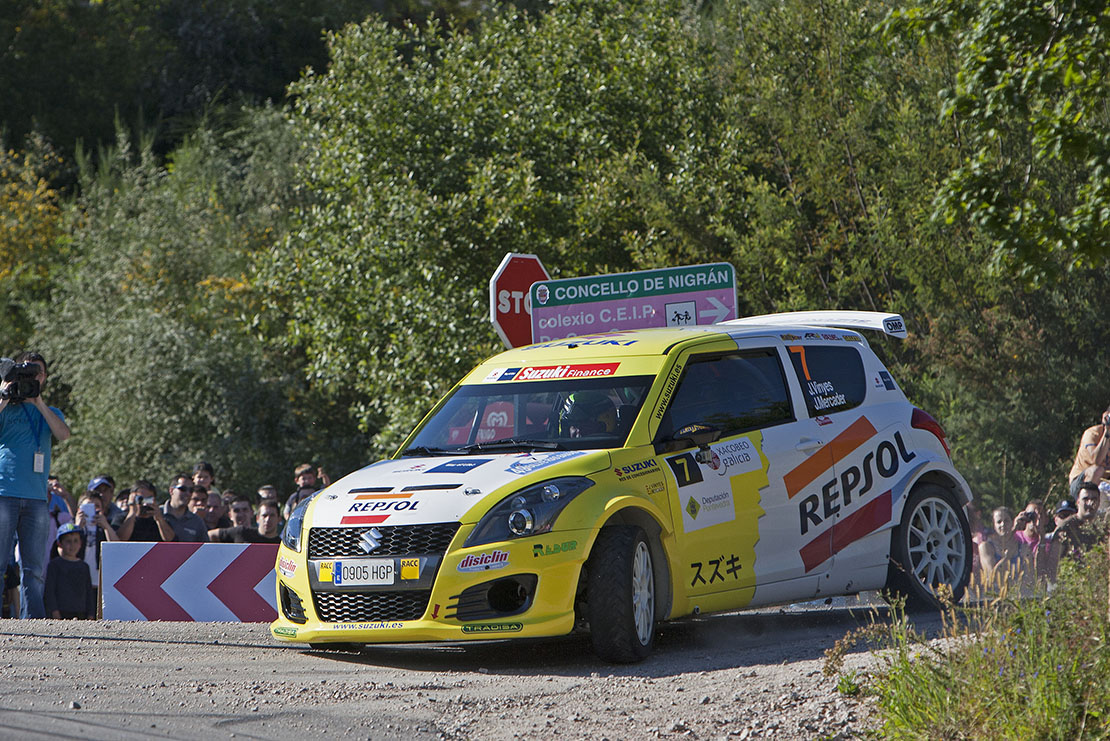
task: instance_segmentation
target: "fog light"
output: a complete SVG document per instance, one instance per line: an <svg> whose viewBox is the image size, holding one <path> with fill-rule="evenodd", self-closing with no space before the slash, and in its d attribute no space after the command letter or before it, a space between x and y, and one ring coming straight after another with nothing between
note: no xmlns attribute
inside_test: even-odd
<svg viewBox="0 0 1110 741"><path fill-rule="evenodd" d="M530 511L526 509L520 509L512 512L508 518L508 526L511 532L518 536L528 535L532 532L534 524L534 520Z"/></svg>

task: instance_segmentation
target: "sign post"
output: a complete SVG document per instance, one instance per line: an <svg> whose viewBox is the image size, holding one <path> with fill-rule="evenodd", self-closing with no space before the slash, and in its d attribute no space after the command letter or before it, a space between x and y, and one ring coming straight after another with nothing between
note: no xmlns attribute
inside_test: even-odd
<svg viewBox="0 0 1110 741"><path fill-rule="evenodd" d="M530 287L532 342L542 342L574 336L640 328L710 324L737 318L735 271L728 262L537 282Z"/></svg>
<svg viewBox="0 0 1110 741"><path fill-rule="evenodd" d="M507 253L489 281L490 295L490 321L508 349L533 343L530 290L534 282L549 280L550 276L537 256L529 254Z"/></svg>

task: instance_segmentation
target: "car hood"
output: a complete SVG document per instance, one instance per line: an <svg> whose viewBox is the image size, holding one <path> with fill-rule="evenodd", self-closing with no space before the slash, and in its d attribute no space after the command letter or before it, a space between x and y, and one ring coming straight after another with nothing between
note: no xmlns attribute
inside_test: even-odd
<svg viewBox="0 0 1110 741"><path fill-rule="evenodd" d="M310 527L328 527L421 524L447 522L475 522L494 503L513 491L554 475L581 475L608 468L609 456L601 451L555 451L545 452L449 457L409 457L378 462L345 476L314 496ZM573 471L553 471L552 466L580 458Z"/></svg>

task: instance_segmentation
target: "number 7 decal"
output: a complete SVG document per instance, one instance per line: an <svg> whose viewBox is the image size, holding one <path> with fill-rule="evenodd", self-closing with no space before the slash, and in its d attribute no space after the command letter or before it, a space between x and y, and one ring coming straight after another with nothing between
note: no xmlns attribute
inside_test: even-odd
<svg viewBox="0 0 1110 741"><path fill-rule="evenodd" d="M803 346L788 346L788 351L799 355L804 376L807 381L811 381L812 379L808 370L806 359L806 348Z"/></svg>

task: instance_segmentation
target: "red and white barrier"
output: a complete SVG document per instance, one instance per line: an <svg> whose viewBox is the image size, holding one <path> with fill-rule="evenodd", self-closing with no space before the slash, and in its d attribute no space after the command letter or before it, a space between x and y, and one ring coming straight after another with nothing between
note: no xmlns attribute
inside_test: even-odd
<svg viewBox="0 0 1110 741"><path fill-rule="evenodd" d="M269 622L276 618L276 576L274 568L278 546L269 544L104 542L101 554L101 584L102 618L112 620L144 620L222 622Z"/></svg>

